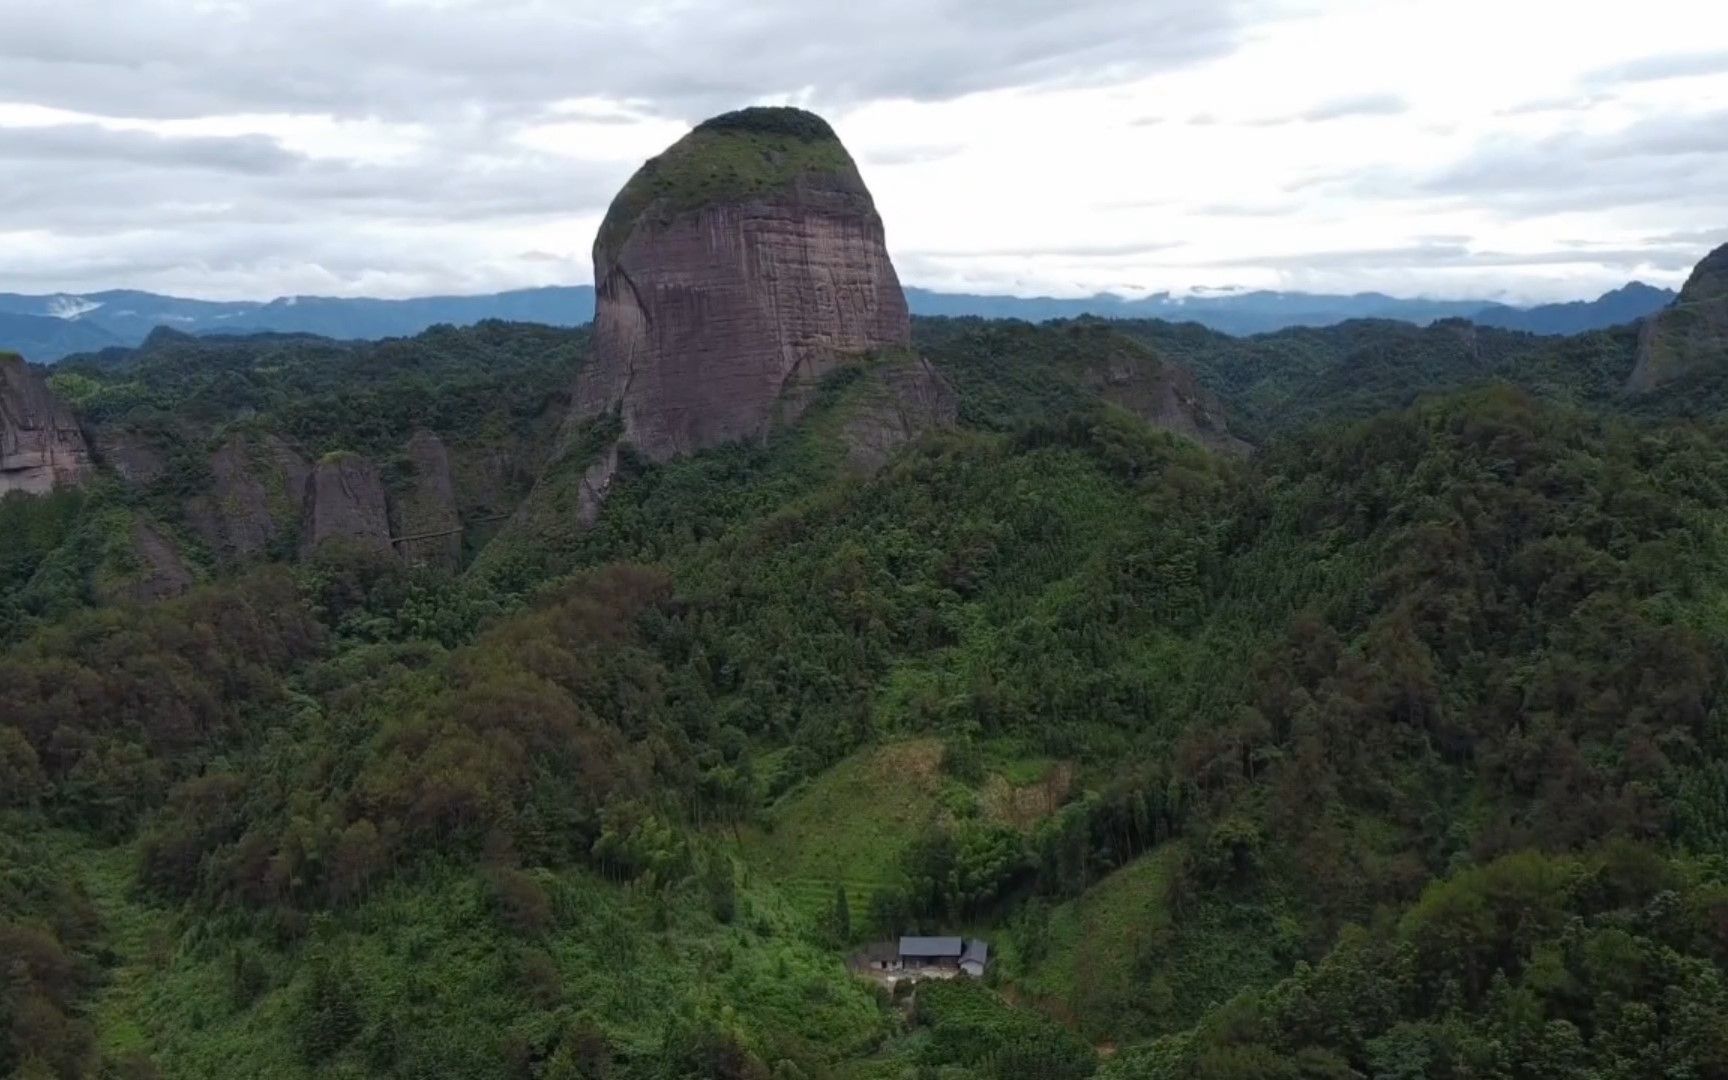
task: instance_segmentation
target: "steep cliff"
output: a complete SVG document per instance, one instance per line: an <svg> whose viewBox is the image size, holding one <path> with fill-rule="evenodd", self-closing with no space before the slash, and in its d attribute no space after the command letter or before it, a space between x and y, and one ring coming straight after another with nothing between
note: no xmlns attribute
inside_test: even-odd
<svg viewBox="0 0 1728 1080"><path fill-rule="evenodd" d="M307 488L301 539L301 553L306 556L326 541L342 541L381 551L390 551L391 545L385 488L377 466L362 455L350 453L333 453L321 459L313 469Z"/></svg>
<svg viewBox="0 0 1728 1080"><path fill-rule="evenodd" d="M801 110L757 108L708 120L641 168L614 200L593 247L597 287L594 359L579 377L574 408L579 418L618 410L626 439L655 461L762 433L775 421L797 418L821 377L852 356L910 342L906 302L886 251L882 221L851 157L825 122Z"/></svg>
<svg viewBox="0 0 1728 1080"><path fill-rule="evenodd" d="M421 428L409 440L406 456L409 472L391 506L394 535L404 538L396 544L396 550L407 563L455 570L460 566L462 544L461 523L457 508L449 456L443 441L433 432Z"/></svg>
<svg viewBox="0 0 1728 1080"><path fill-rule="evenodd" d="M188 521L221 560L235 561L272 553L273 549L292 548L294 531L299 526L311 467L291 446L274 434L234 434L210 456L212 484L209 494L192 499L188 507Z"/></svg>
<svg viewBox="0 0 1728 1080"><path fill-rule="evenodd" d="M1672 305L1646 320L1641 330L1637 362L1625 388L1632 394L1647 393L1695 371L1728 365L1728 244L1714 250L1699 263Z"/></svg>
<svg viewBox="0 0 1728 1080"><path fill-rule="evenodd" d="M0 352L0 496L12 490L41 495L60 485L78 484L90 470L91 460L84 434L68 408L49 390L41 374L15 353Z"/></svg>

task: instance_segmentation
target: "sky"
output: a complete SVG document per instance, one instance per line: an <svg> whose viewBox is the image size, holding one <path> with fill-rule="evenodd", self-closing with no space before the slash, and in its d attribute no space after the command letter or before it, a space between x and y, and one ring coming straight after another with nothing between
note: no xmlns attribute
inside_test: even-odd
<svg viewBox="0 0 1728 1080"><path fill-rule="evenodd" d="M208 298L465 293L591 281L591 240L610 198L638 165L706 116L752 103L799 104L827 116L857 160L885 220L890 250L904 282L941 290L1059 296L1262 288L1539 302L1592 296L1633 279L1676 287L1703 253L1728 240L1728 3L1709 0L890 0L835 4L770 0L0 0L0 292L75 292L124 287Z"/></svg>

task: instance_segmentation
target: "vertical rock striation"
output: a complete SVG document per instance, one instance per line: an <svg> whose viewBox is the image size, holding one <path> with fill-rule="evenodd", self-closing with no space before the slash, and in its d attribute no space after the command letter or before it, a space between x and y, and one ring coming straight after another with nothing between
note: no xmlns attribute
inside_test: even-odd
<svg viewBox="0 0 1728 1080"><path fill-rule="evenodd" d="M853 161L825 121L801 110L756 108L720 116L704 123L641 168L614 200L594 245L596 303L594 360L578 379L575 408L578 418L619 411L626 440L655 461L762 434L777 420L794 420L808 404L817 382L837 365L865 353L909 344L908 308L885 246L883 224Z"/></svg>
<svg viewBox="0 0 1728 1080"><path fill-rule="evenodd" d="M390 551L389 517L384 485L376 465L361 455L343 452L326 455L313 469L306 493L306 509L301 544L302 555L308 555L325 542L340 541L383 552Z"/></svg>
<svg viewBox="0 0 1728 1080"><path fill-rule="evenodd" d="M91 467L90 453L83 432L67 406L49 390L43 378L16 353L0 352L0 496L13 490L42 495L57 486L79 484Z"/></svg>

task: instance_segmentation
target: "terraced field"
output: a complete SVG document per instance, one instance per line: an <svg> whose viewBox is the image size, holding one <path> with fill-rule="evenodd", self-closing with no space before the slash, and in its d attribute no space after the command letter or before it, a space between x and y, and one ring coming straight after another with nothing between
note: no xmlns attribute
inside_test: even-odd
<svg viewBox="0 0 1728 1080"><path fill-rule="evenodd" d="M771 810L767 827L744 833L742 853L750 870L771 880L798 911L815 918L833 903L837 885L844 885L855 920L865 912L872 892L897 880L899 854L937 815L942 745L935 738L889 743L861 751L783 799Z"/></svg>

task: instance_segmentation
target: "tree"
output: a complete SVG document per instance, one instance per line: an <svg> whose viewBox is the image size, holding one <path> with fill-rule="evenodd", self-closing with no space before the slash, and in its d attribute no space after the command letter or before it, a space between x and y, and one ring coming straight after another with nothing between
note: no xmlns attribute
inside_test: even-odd
<svg viewBox="0 0 1728 1080"><path fill-rule="evenodd" d="M848 943L852 938L852 921L847 890L843 883L836 883L835 888L835 895L830 909L829 922L831 936L839 944Z"/></svg>

